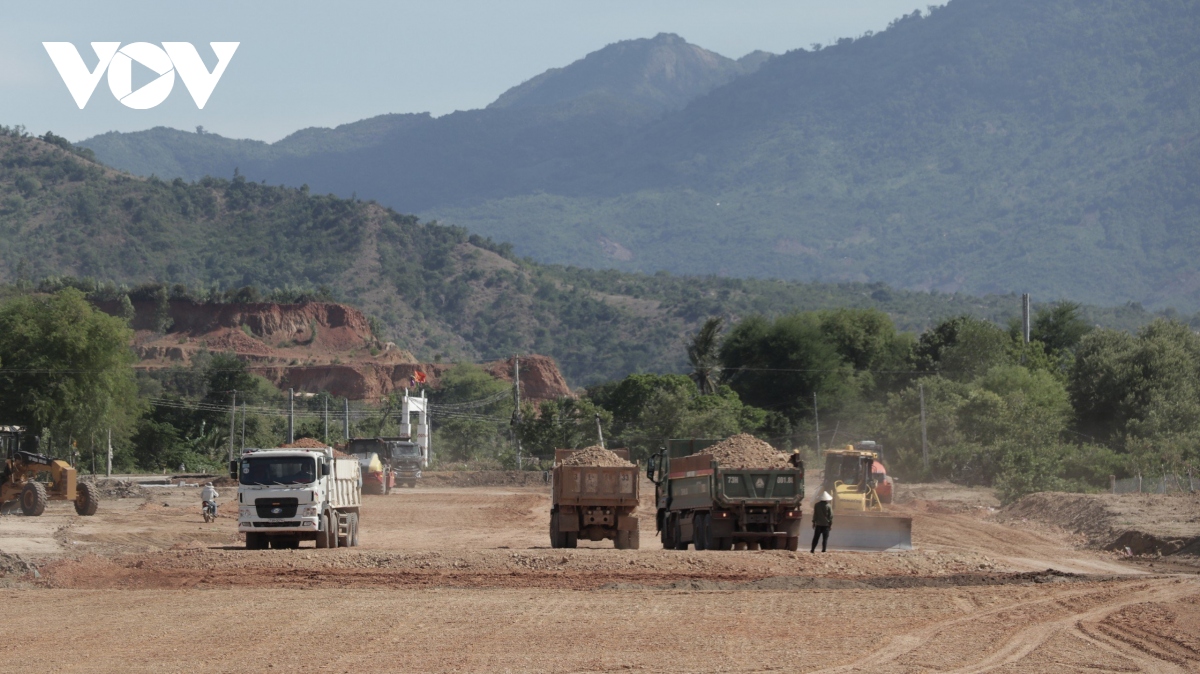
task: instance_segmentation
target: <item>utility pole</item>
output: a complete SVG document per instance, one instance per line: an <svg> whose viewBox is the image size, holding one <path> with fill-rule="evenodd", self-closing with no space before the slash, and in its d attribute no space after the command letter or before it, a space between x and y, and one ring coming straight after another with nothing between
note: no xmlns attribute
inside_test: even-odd
<svg viewBox="0 0 1200 674"><path fill-rule="evenodd" d="M350 438L350 425L349 418L348 401L348 397L344 401L344 439L348 441Z"/></svg>
<svg viewBox="0 0 1200 674"><path fill-rule="evenodd" d="M596 421L599 443L602 448L606 448L602 431L602 427L600 414L597 412L595 415L595 421Z"/></svg>
<svg viewBox="0 0 1200 674"><path fill-rule="evenodd" d="M289 404L288 427L288 444L294 443L294 388L289 388Z"/></svg>
<svg viewBox="0 0 1200 674"><path fill-rule="evenodd" d="M813 398L814 415L815 429L816 449L819 458L821 449L820 442L820 437L819 418L817 402L817 395L814 391Z"/></svg>
<svg viewBox="0 0 1200 674"><path fill-rule="evenodd" d="M927 439L925 406L924 399L923 384L919 384L920 404L920 414L921 430L922 450L923 462L925 470L929 471L929 461Z"/></svg>
<svg viewBox="0 0 1200 674"><path fill-rule="evenodd" d="M327 445L329 442L329 410L328 408L329 398L327 393L324 397L324 440Z"/></svg>
<svg viewBox="0 0 1200 674"><path fill-rule="evenodd" d="M111 428L109 428L107 435L107 454L106 477L111 477L113 453Z"/></svg>
<svg viewBox="0 0 1200 674"><path fill-rule="evenodd" d="M229 460L233 462L234 456L234 442L237 406L236 403L236 390L232 392L230 428L229 429Z"/></svg>
<svg viewBox="0 0 1200 674"><path fill-rule="evenodd" d="M1029 343L1031 339L1031 295L1027 293L1022 295L1022 332L1025 345Z"/></svg>
<svg viewBox="0 0 1200 674"><path fill-rule="evenodd" d="M516 450L518 462L518 469L523 471L523 461L521 444L519 430L520 418L520 376L519 357L514 355L514 379L515 391L517 428L515 430L514 434L516 441Z"/></svg>
<svg viewBox="0 0 1200 674"><path fill-rule="evenodd" d="M242 413L241 436L241 449L244 450L245 448L245 440L246 418L247 411L246 410L246 404L247 403L243 402L242 407Z"/></svg>

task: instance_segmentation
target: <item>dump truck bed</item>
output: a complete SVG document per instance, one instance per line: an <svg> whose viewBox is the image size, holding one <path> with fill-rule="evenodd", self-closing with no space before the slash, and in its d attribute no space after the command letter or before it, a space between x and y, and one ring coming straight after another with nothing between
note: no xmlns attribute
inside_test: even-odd
<svg viewBox="0 0 1200 674"><path fill-rule="evenodd" d="M556 466L553 472L553 486L552 499L554 505L590 506L594 505L637 506L639 497L639 473L637 465L611 467L583 465L579 466L561 465L561 461L571 454L571 450L556 450ZM628 457L627 450L615 450L623 459Z"/></svg>
<svg viewBox="0 0 1200 674"><path fill-rule="evenodd" d="M725 508L739 505L750 506L800 505L804 496L803 472L797 468L758 469L750 468L724 468L715 463L709 454L670 459L668 476L671 483L671 510L706 509L716 504Z"/></svg>

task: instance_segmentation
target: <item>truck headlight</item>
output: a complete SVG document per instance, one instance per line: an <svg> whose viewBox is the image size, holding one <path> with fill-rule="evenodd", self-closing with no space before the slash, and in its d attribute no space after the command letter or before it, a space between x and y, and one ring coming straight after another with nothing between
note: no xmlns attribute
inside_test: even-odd
<svg viewBox="0 0 1200 674"><path fill-rule="evenodd" d="M318 507L310 506L305 508L303 512L303 516L309 517L318 515Z"/></svg>
<svg viewBox="0 0 1200 674"><path fill-rule="evenodd" d="M243 507L239 507L239 517L247 517L251 516L253 512L253 508Z"/></svg>

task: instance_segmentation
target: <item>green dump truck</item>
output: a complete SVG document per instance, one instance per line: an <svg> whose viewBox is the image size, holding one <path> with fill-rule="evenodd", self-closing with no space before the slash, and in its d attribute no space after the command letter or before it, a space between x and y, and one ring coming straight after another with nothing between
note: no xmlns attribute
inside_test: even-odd
<svg viewBox="0 0 1200 674"><path fill-rule="evenodd" d="M804 470L801 462L785 467L760 468L722 467L711 455L703 453L706 446L717 444L717 440L671 440L666 448L648 461L647 476L656 486L657 515L656 522L664 549L686 550L690 543L698 550L763 549L798 549L804 494Z"/></svg>

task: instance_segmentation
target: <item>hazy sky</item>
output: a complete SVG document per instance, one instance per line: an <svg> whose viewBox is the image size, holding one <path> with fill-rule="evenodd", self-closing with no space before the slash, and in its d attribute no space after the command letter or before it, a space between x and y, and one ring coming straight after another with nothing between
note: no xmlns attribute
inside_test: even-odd
<svg viewBox="0 0 1200 674"><path fill-rule="evenodd" d="M883 28L894 18L919 7L915 0L598 0L587 2L560 0L442 0L423 2L350 1L332 2L144 2L109 0L102 2L38 2L5 7L0 24L0 124L22 124L37 135L49 130L77 141L108 130L133 131L162 125L190 130L199 125L222 135L274 141L304 126L333 126L384 113L428 111L436 115L485 106L507 89L549 68L565 65L612 42L673 31L693 43L735 59L758 48L777 53ZM119 104L102 78L85 109L79 111L43 47L42 41L74 42L89 69L96 64L89 42L193 42L210 69L216 62L209 41L233 41L241 44L204 109L198 110L178 77L170 97L155 109L137 111ZM135 71L134 88L152 79Z"/></svg>

